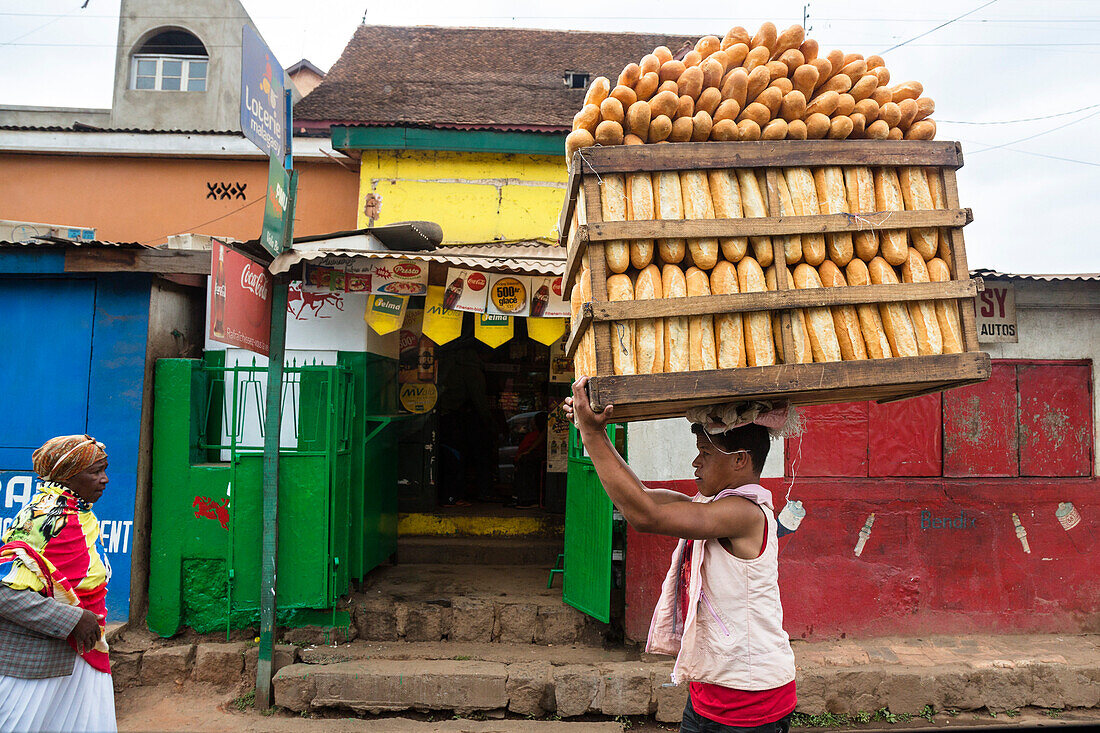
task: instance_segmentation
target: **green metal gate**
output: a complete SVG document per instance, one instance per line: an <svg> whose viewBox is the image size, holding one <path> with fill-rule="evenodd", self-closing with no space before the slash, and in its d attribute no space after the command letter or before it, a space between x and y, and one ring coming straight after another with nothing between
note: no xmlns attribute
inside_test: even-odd
<svg viewBox="0 0 1100 733"><path fill-rule="evenodd" d="M570 426L564 540L563 601L604 623L610 622L612 581L613 505L602 486L591 461L586 454L575 427ZM610 425L607 430L621 455L626 458L626 428L622 425Z"/></svg>

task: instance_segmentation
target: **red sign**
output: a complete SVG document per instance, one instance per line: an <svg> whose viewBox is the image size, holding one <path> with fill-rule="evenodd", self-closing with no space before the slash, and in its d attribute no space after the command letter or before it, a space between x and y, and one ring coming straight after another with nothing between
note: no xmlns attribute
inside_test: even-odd
<svg viewBox="0 0 1100 733"><path fill-rule="evenodd" d="M229 345L247 349L265 356L269 354L269 344L272 284L270 275L262 265L228 248L220 241L213 239L209 315L209 328L211 339Z"/></svg>
<svg viewBox="0 0 1100 733"><path fill-rule="evenodd" d="M474 272L467 278L467 282L471 290L476 291L480 291L487 285L487 279L485 275L479 272Z"/></svg>

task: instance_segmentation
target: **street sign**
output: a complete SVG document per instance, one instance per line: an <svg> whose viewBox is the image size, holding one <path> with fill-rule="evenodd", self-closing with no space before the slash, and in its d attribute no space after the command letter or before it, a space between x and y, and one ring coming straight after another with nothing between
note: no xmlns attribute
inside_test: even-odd
<svg viewBox="0 0 1100 733"><path fill-rule="evenodd" d="M1017 322L1013 283L987 281L983 291L978 294L977 313L978 341L982 343L990 343L1003 342L1018 343Z"/></svg>
<svg viewBox="0 0 1100 733"><path fill-rule="evenodd" d="M283 82L284 72L274 55L254 30L245 24L242 29L241 83L240 121L243 134L267 154L278 159L281 165L285 157L286 121L287 115L285 107Z"/></svg>
<svg viewBox="0 0 1100 733"><path fill-rule="evenodd" d="M211 339L229 345L244 348L268 357L270 341L272 277L264 266L230 249L222 242L213 239L209 317L209 330Z"/></svg>
<svg viewBox="0 0 1100 733"><path fill-rule="evenodd" d="M287 222L291 209L290 203L291 193L291 173L284 168L280 158L271 157L269 164L269 175L267 189L267 198L260 241L263 247L275 257L284 250L287 239L285 235Z"/></svg>

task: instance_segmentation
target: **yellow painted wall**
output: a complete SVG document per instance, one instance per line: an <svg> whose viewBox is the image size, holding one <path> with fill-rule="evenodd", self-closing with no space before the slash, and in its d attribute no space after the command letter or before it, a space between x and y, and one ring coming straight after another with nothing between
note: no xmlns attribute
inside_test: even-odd
<svg viewBox="0 0 1100 733"><path fill-rule="evenodd" d="M557 240L557 219L563 203L567 173L560 156L549 156L418 151L367 151L362 152L358 214L358 226L365 227L368 222L362 210L365 196L374 192L382 197L380 224L414 220L428 220L441 224L445 243L476 243L503 240Z"/></svg>

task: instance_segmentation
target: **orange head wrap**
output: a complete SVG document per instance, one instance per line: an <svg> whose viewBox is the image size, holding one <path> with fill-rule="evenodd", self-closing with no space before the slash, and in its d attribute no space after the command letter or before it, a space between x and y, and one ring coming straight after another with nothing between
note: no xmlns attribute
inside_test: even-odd
<svg viewBox="0 0 1100 733"><path fill-rule="evenodd" d="M61 483L86 470L94 464L108 457L104 445L88 435L72 435L52 438L34 452L32 458L34 470L42 480Z"/></svg>

